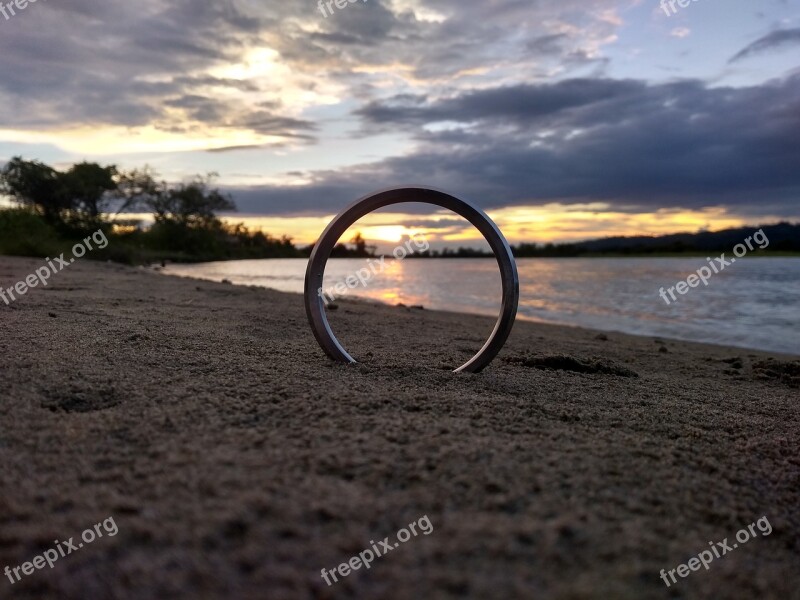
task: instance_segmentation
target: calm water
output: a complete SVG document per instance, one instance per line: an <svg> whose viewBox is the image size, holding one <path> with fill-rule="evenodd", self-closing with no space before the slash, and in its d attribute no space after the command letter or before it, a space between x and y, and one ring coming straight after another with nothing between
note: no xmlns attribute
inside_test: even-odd
<svg viewBox="0 0 800 600"><path fill-rule="evenodd" d="M627 259L522 259L518 261L521 284L520 318L613 331L724 344L800 355L800 258L756 258L741 260L711 278L707 287L696 287L668 306L659 296L659 288L673 286L707 263L701 258ZM420 304L430 308L497 316L500 303L500 277L495 261L486 259L437 259L396 261L387 259L385 270L372 278L366 286L350 290L349 294L390 303ZM307 260L301 259L217 262L193 265L168 265L164 273L218 281L227 279L236 284L263 286L289 292L302 293ZM335 285L367 264L361 259L330 260L326 269L325 288Z"/></svg>

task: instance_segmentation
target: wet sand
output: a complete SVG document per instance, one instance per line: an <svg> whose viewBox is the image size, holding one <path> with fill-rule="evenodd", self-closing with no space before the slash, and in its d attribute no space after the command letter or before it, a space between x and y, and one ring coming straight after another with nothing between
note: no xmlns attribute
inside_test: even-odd
<svg viewBox="0 0 800 600"><path fill-rule="evenodd" d="M479 349L493 325L493 319L342 301L330 320L345 347L363 363L346 367L327 361L310 333L300 295L169 277L151 271L83 260L8 306L0 303L0 569L17 566L112 516L119 529L13 584L0 572L0 598L125 599L194 598L800 598L800 360L761 352L520 322L499 358L481 375L450 373ZM773 528L667 588L658 573L675 567L765 515ZM329 586L320 575L425 515L433 528ZM0 284L9 287L42 264L41 260L0 257Z"/></svg>

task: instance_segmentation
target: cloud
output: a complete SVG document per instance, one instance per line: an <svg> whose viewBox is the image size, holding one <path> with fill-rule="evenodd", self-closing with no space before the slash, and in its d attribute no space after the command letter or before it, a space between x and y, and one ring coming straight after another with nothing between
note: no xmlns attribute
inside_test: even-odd
<svg viewBox="0 0 800 600"><path fill-rule="evenodd" d="M756 54L764 52L780 47L792 44L800 44L800 28L774 31L750 44L735 55L729 60L729 64L735 62Z"/></svg>
<svg viewBox="0 0 800 600"><path fill-rule="evenodd" d="M800 124L800 75L747 88L713 88L702 82L691 80L652 85L636 80L578 79L551 84L511 86L468 92L439 100L425 95L392 97L384 103L370 102L356 112L367 126L403 128L413 133L418 147L407 155L333 171L307 172L308 186L269 186L240 190L243 210L270 213L334 212L347 203L376 188L422 182L473 198L485 209L517 205L540 205L552 202L576 204L594 201L608 202L615 210L655 210L662 207L693 208L721 205L747 207L755 204L780 214L800 214L800 147L796 142ZM431 130L430 125L444 121L455 123L451 128Z"/></svg>
<svg viewBox="0 0 800 600"><path fill-rule="evenodd" d="M549 75L554 68L571 69L603 62L593 55L617 27L605 15L615 4L614 0L564 0L558 5L533 6L526 0L510 0L501 5L455 0L380 0L358 3L326 19L317 12L316 4L270 0L223 0L200 4L192 0L136 0L74 0L37 4L11 22L2 24L0 74L0 129L41 130L87 126L111 126L197 129L248 127L247 123L261 124L263 119L249 117L252 94L270 100L292 97L274 110L273 118L300 118L302 97L306 106L319 105L319 95L331 103L360 95L381 94L390 79L396 86L413 88L422 81L467 87L498 72L506 79L514 73ZM276 65L252 64L253 52L273 52ZM181 97L205 97L204 107L180 106ZM580 24L581 36L572 35ZM255 135L265 131L256 125Z"/></svg>
<svg viewBox="0 0 800 600"><path fill-rule="evenodd" d="M387 156L383 141L389 138L404 154L333 170L307 170L291 175L293 185L233 188L243 212L328 214L375 188L420 181L474 198L486 208L530 203L607 201L617 210L730 203L742 208L771 205L784 212L797 209L800 75L751 87L713 87L697 79L649 84L637 54L615 37L637 18L617 0L502 1L468 0L367 0L324 18L313 1L225 0L199 4L196 0L72 0L34 4L11 22L0 22L0 130L10 132L6 139L66 148L80 156L115 152L127 158L169 162L174 172L192 171L191 160L212 162L206 154L176 156L181 151L227 152L292 146L280 159L289 171L324 156L326 164L341 164L337 142L353 128L364 141L362 156ZM797 41L798 30L776 31L746 47L731 60ZM630 79L609 79L611 57L623 64ZM236 162L231 156L215 155L213 165ZM97 133L93 143L81 147L76 141ZM280 174L269 171L262 180L277 181ZM260 157L247 156L250 171Z"/></svg>
<svg viewBox="0 0 800 600"><path fill-rule="evenodd" d="M152 128L161 132L202 134L212 130L218 139L226 130L242 138L242 131L255 139L265 135L280 145L280 139L310 141L314 124L297 117L294 111L277 101L280 93L266 94L262 83L256 79L214 75L246 60L251 47L258 47L263 29L277 22L273 17L246 15L230 0L204 4L183 0L164 3L157 0L138 0L134 3L102 0L72 0L67 3L39 3L17 17L12 26L3 23L0 53L14 59L0 61L0 129L39 131L107 127ZM264 102L251 101L256 94Z"/></svg>
<svg viewBox="0 0 800 600"><path fill-rule="evenodd" d="M643 82L600 79L570 79L553 84L521 85L467 92L453 97L440 100L423 95L398 95L385 101L373 101L354 113L371 126L383 125L393 127L416 127L442 121L467 122L489 120L497 122L518 124L544 120L573 111L581 107L629 96L632 92L645 88Z"/></svg>
<svg viewBox="0 0 800 600"><path fill-rule="evenodd" d="M410 86L424 81L434 84L445 80L451 85L473 81L491 73L504 72L513 68L517 74L548 76L555 67L564 68L561 58L573 56L572 68L594 63L597 48L608 41L618 25L608 16L617 6L616 0L562 0L557 3L532 3L528 0L507 0L501 3L461 0L369 0L323 19L315 11L311 23L300 21L284 28L269 41L298 69L332 70L336 77L349 82L365 79L364 72L374 76L390 70L396 84L403 80Z"/></svg>

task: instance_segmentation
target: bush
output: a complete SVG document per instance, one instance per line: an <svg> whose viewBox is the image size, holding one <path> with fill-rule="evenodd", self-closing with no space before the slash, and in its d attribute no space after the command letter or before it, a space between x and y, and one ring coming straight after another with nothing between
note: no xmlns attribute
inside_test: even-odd
<svg viewBox="0 0 800 600"><path fill-rule="evenodd" d="M277 239L259 232L251 233L241 225L227 226L214 219L200 224L188 224L170 220L158 221L147 231L120 232L114 233L111 225L101 225L110 243L104 249L96 248L85 256L88 260L104 260L133 265L146 264L163 261L182 262L198 262L235 259L286 258L303 256L287 237ZM97 223L91 227L62 223L52 224L43 216L26 209L0 210L0 255L12 255L36 257L57 256L62 252L69 257L73 246L98 229Z"/></svg>
<svg viewBox="0 0 800 600"><path fill-rule="evenodd" d="M0 210L0 255L13 255L33 257L56 256L65 250L69 246L61 240L55 229L39 216L26 209L12 209L8 210Z"/></svg>
<svg viewBox="0 0 800 600"><path fill-rule="evenodd" d="M170 221L156 222L146 234L147 245L150 249L165 251L169 253L184 253L198 260L221 258L226 258L227 253L224 241L224 231L214 228L193 227Z"/></svg>

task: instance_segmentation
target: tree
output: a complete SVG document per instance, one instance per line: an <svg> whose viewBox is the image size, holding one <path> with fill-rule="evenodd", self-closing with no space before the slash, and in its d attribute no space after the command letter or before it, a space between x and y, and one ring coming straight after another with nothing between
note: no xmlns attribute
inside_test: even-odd
<svg viewBox="0 0 800 600"><path fill-rule="evenodd" d="M168 188L166 182L156 180L157 175L147 164L144 168L118 173L116 197L121 203L117 211L116 215L142 207L150 209L160 205L159 199L165 195Z"/></svg>
<svg viewBox="0 0 800 600"><path fill-rule="evenodd" d="M62 174L51 167L38 161L26 161L18 156L11 159L0 171L0 193L11 197L19 203L31 206L47 220L51 222L60 222L62 213L70 207L70 201Z"/></svg>
<svg viewBox="0 0 800 600"><path fill-rule="evenodd" d="M0 192L10 196L20 203L30 205L50 222L63 223L67 221L84 222L93 225L100 221L108 203L112 201L117 187L117 170L115 166L103 167L96 163L81 162L75 165L65 172L61 172L39 161L26 161L19 157L14 157L0 172Z"/></svg>
<svg viewBox="0 0 800 600"><path fill-rule="evenodd" d="M70 207L78 217L78 220L84 220L91 224L98 222L107 210L109 203L116 197L112 193L117 191L118 187L116 179L118 172L114 165L103 167L96 163L83 162L74 165L62 176L69 199Z"/></svg>
<svg viewBox="0 0 800 600"><path fill-rule="evenodd" d="M124 172L119 175L116 197L123 201L118 213L139 208L143 208L153 213L156 223L171 223L191 227L211 227L217 223L216 212L221 211L235 211L236 207L232 199L212 186L217 176L214 172L204 176L198 176L187 182L171 187L164 181L157 181L158 174L148 167L142 169Z"/></svg>
<svg viewBox="0 0 800 600"><path fill-rule="evenodd" d="M120 211L143 207L152 212L157 223L171 222L186 226L208 227L216 221L216 211L237 210L231 198L211 186L217 175L212 173L204 177L198 176L186 183L180 184L176 187L171 187L164 181L158 182L156 173L146 167L142 170L136 170L121 174L118 195L124 201Z"/></svg>
<svg viewBox="0 0 800 600"><path fill-rule="evenodd" d="M204 177L196 177L188 183L181 184L176 188L169 189L163 202L158 205L157 220L159 214L186 226L193 226L208 227L217 221L216 212L221 211L232 211L237 209L230 196L223 193L211 186L217 174L211 173Z"/></svg>
<svg viewBox="0 0 800 600"><path fill-rule="evenodd" d="M360 232L356 232L356 233L350 242L355 245L355 251L358 256L363 256L367 255L367 245L365 240Z"/></svg>

